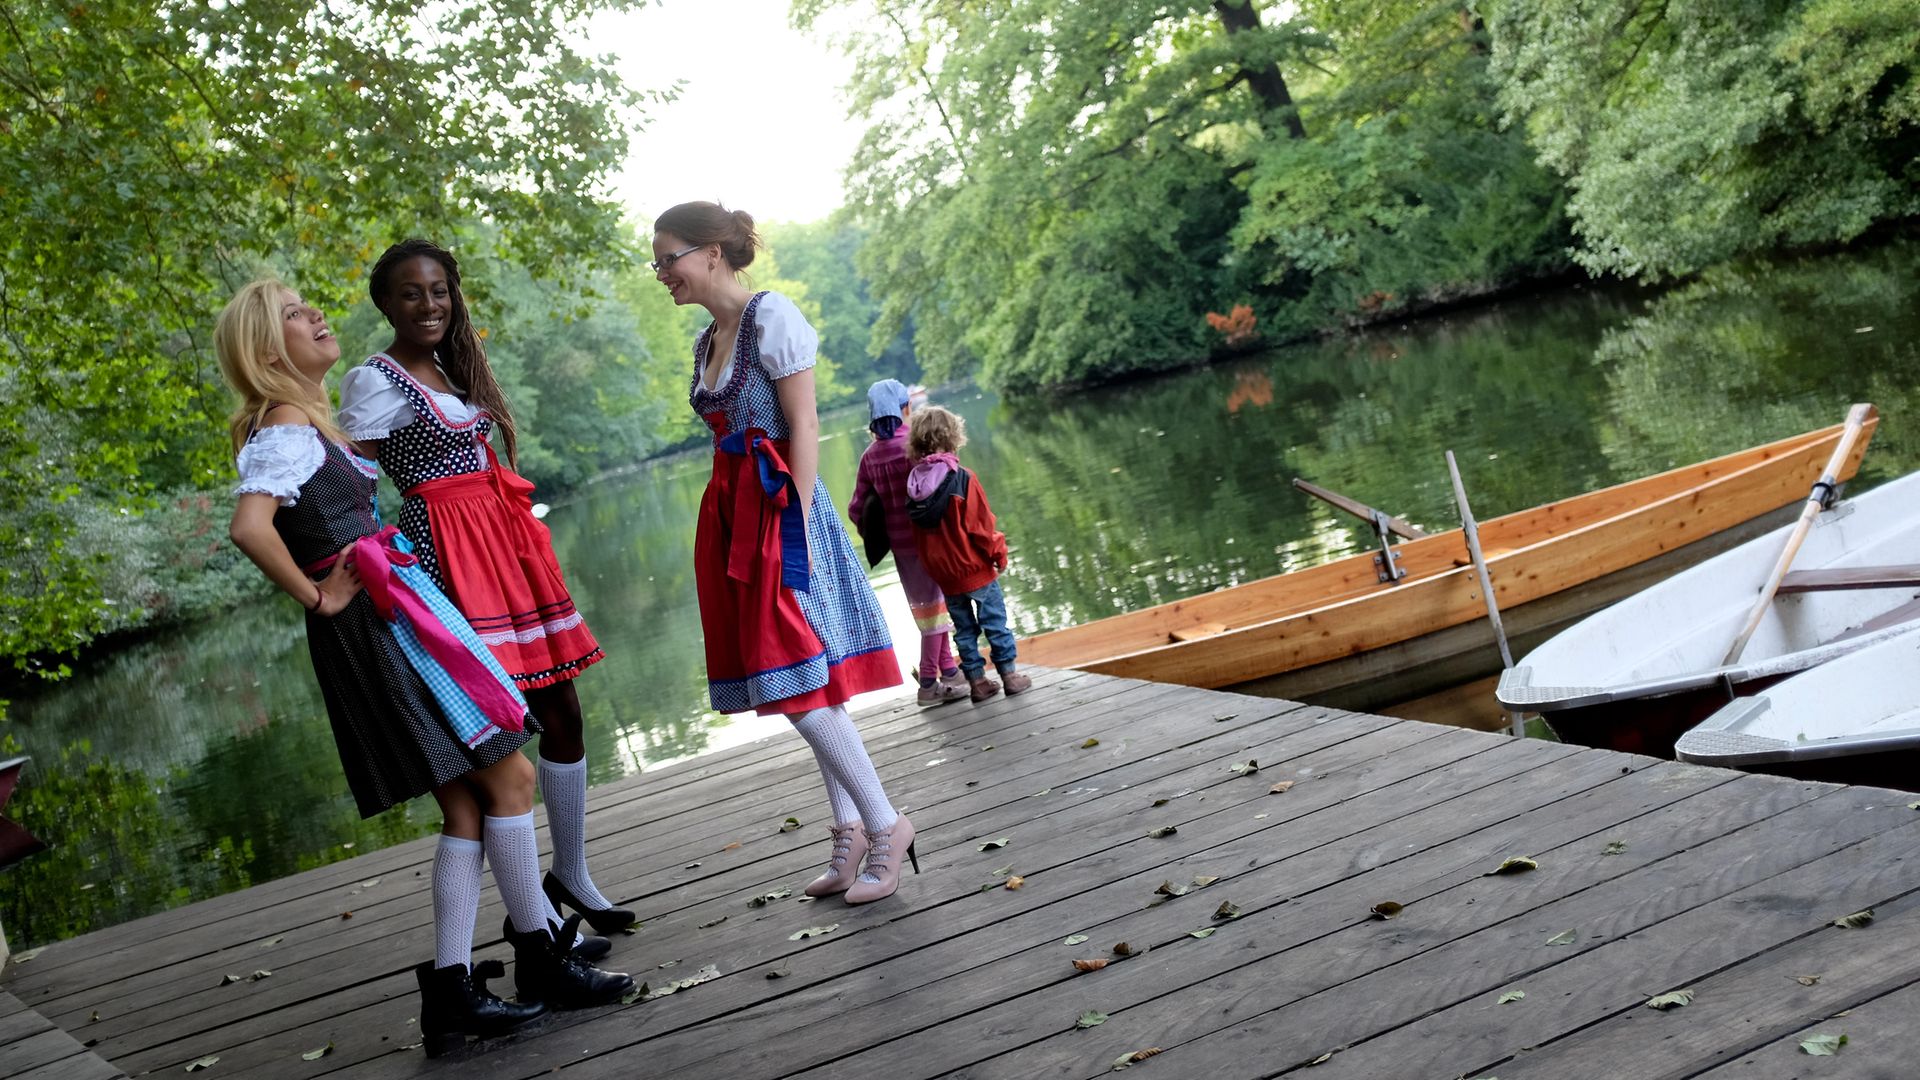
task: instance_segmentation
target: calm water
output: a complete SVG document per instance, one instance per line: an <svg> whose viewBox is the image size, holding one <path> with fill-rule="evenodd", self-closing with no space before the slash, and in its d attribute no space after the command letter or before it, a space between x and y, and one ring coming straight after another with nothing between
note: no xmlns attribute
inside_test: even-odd
<svg viewBox="0 0 1920 1080"><path fill-rule="evenodd" d="M1434 528L1456 525L1442 451L1456 451L1477 515L1491 516L1840 420L1850 400L1873 400L1885 416L1856 489L1920 467L1919 242L1905 242L1862 253L1724 271L1665 295L1593 287L1563 291L1054 401L1005 401L970 389L934 397L966 417L972 441L961 457L981 475L1013 548L1005 585L1019 632L1039 631L1314 564L1363 547L1354 522L1292 491L1288 480L1300 475ZM99 659L53 693L14 703L10 737L35 759L13 811L59 847L6 873L4 925L17 949L419 836L438 827L430 799L360 822L341 776L293 604L267 602ZM784 721L720 717L707 710L691 557L693 519L709 464L700 454L649 465L574 495L546 518L579 603L610 656L579 681L595 783L784 728ZM862 411L825 416L822 471L843 506L865 438ZM885 563L873 577L907 650L916 648L897 584Z"/></svg>

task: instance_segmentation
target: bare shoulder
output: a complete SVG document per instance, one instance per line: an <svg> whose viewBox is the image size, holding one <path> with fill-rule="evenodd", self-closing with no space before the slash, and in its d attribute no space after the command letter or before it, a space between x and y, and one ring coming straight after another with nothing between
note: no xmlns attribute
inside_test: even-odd
<svg viewBox="0 0 1920 1080"><path fill-rule="evenodd" d="M311 425L311 420L305 410L295 404L277 404L263 415L260 427L299 425Z"/></svg>

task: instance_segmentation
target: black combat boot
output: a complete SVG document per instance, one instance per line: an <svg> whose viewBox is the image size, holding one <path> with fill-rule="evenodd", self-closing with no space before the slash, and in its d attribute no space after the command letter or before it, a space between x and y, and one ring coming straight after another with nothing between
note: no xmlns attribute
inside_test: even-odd
<svg viewBox="0 0 1920 1080"><path fill-rule="evenodd" d="M573 1009L593 1007L618 1001L634 988L634 982L628 974L603 971L579 959L570 948L582 917L577 914L568 918L556 932L551 926L529 933L515 933L509 923L507 939L515 949L515 981L519 998L544 1002L553 1009Z"/></svg>
<svg viewBox="0 0 1920 1080"><path fill-rule="evenodd" d="M572 948L572 955L579 960L590 963L608 955L611 950L611 942L608 938L594 935L579 935L578 940ZM516 934L510 917L503 921L503 937L510 941Z"/></svg>
<svg viewBox="0 0 1920 1080"><path fill-rule="evenodd" d="M437 969L428 961L414 968L422 999L419 1022L426 1054L430 1059L463 1045L467 1035L483 1038L503 1035L548 1011L540 1001L505 1002L486 989L487 979L505 976L505 966L500 960L485 960L471 968L456 965Z"/></svg>

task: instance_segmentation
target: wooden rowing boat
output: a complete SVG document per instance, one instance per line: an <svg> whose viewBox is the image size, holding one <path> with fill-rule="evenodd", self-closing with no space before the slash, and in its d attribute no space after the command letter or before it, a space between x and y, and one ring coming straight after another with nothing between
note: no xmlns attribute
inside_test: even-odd
<svg viewBox="0 0 1920 1080"><path fill-rule="evenodd" d="M1920 783L1920 626L1909 623L1901 632L1727 704L1678 739L1677 756L1686 761L1812 779L1914 790Z"/></svg>
<svg viewBox="0 0 1920 1080"><path fill-rule="evenodd" d="M1790 572L1737 663L1721 662L1774 565L1789 529L1778 530L1703 562L1569 628L1527 655L1522 663L1502 676L1496 695L1505 708L1540 714L1563 741L1672 757L1676 739L1728 703L1901 633L1920 613L1920 472L1835 504L1815 518Z"/></svg>
<svg viewBox="0 0 1920 1080"><path fill-rule="evenodd" d="M1497 671L1498 663L1478 583L1460 529L1406 541L1391 548L1407 574L1395 583L1381 582L1374 553L1352 555L1315 567L1030 637L1019 644L1021 661L1208 688L1223 688L1364 709L1408 699ZM1786 520L1826 464L1843 430L1838 425L1482 522L1480 535L1497 603L1518 651L1591 611ZM1863 437L1845 463L1842 479L1854 474L1867 440Z"/></svg>

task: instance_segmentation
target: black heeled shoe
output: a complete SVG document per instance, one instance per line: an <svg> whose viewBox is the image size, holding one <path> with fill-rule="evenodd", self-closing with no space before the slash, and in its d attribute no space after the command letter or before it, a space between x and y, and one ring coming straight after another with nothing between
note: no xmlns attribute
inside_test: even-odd
<svg viewBox="0 0 1920 1080"><path fill-rule="evenodd" d="M437 968L427 961L414 968L422 999L419 1023L424 1051L432 1059L464 1046L467 1035L483 1038L502 1036L547 1012L547 1006L539 1001L506 1002L487 990L486 980L505 976L505 965L496 959L476 963L471 970L464 966Z"/></svg>
<svg viewBox="0 0 1920 1080"><path fill-rule="evenodd" d="M601 909L589 908L577 899L566 886L550 871L543 877L542 888L557 912L564 906L571 908L582 916L597 934L604 936L630 928L637 920L635 913L628 909L612 907Z"/></svg>
<svg viewBox="0 0 1920 1080"><path fill-rule="evenodd" d="M607 956L611 950L611 942L608 938L591 935L578 935L578 942L572 946L572 954L575 958L584 962L591 963ZM503 938L510 939L515 932L510 916L503 921Z"/></svg>
<svg viewBox="0 0 1920 1080"><path fill-rule="evenodd" d="M553 1009L578 1009L610 1004L618 1001L634 989L635 983L628 974L601 970L577 958L570 947L582 917L575 914L556 930L550 926L528 933L508 933L508 939L515 951L515 984L521 999L543 1002Z"/></svg>

